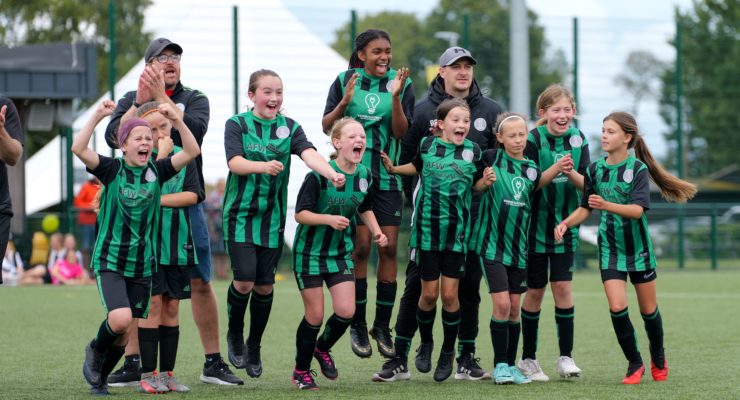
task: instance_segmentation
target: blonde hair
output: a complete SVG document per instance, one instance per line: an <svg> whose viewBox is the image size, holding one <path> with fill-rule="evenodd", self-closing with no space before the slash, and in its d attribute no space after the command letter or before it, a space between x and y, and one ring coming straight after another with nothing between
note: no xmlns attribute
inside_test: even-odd
<svg viewBox="0 0 740 400"><path fill-rule="evenodd" d="M334 139L340 139L344 128L349 125L353 123L360 123L352 117L346 116L335 121L332 125L329 131L330 140L333 147ZM337 158L337 151L335 151L330 154L330 159L333 160Z"/></svg>
<svg viewBox="0 0 740 400"><path fill-rule="evenodd" d="M626 112L614 112L604 117L603 122L612 121L618 125L627 134L631 134L631 139L628 144L628 148L634 148L636 157L646 164L650 177L659 188L661 192L662 197L671 202L684 203L695 196L697 189L695 185L680 179L669 173L654 159L639 131L635 118L630 114Z"/></svg>
<svg viewBox="0 0 740 400"><path fill-rule="evenodd" d="M537 97L536 107L537 111L541 110L545 111L558 101L560 98L564 97L568 99L574 109L576 108L576 105L574 97L570 91L560 84L551 84ZM537 120L536 126L546 125L547 121L546 117L542 117Z"/></svg>

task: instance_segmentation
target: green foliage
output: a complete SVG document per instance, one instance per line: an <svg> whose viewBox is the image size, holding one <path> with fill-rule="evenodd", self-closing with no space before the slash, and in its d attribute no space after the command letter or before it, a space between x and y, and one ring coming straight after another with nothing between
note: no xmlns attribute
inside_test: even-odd
<svg viewBox="0 0 740 400"><path fill-rule="evenodd" d="M687 176L702 176L738 162L737 150L740 146L740 136L735 133L740 127L740 114L737 109L740 92L740 63L740 48L738 44L740 21L740 0L704 0L694 2L694 8L683 13L677 12L682 34L682 52L680 56L682 72L684 149L686 156L685 163ZM676 123L675 106L676 92L675 66L666 70L662 77L663 85L661 93L661 115L671 130L666 136L672 142L676 141ZM675 146L668 155L669 165L675 166Z"/></svg>
<svg viewBox="0 0 740 400"><path fill-rule="evenodd" d="M0 44L9 47L24 45L57 42L71 43L77 41L84 41L96 43L98 51L98 87L101 94L108 90L109 14L109 1L96 1L88 2L73 0L3 0L0 9ZM144 15L153 0L127 0L115 2L116 39L116 76L120 77L142 58L144 51L151 39L151 33L144 31Z"/></svg>
<svg viewBox="0 0 740 400"><path fill-rule="evenodd" d="M459 45L463 45L464 14L469 15L469 42L467 46L479 63L475 69L476 78L485 94L505 104L509 104L509 9L507 3L494 0L440 0L440 4L422 21L414 15L395 12L386 12L357 18L357 34L368 28L384 29L390 33L393 47L393 67L410 66L418 99L423 98L427 88L425 69L427 65L436 64L439 56L449 45L449 41L433 37L435 32L452 31L460 34ZM544 37L544 28L538 25L536 14L529 12L529 29L531 105L534 114L534 104L538 95L549 84L562 81L568 68L561 53L554 54L552 60L545 56L546 43ZM332 47L345 56L349 58L349 23L338 30L337 38Z"/></svg>

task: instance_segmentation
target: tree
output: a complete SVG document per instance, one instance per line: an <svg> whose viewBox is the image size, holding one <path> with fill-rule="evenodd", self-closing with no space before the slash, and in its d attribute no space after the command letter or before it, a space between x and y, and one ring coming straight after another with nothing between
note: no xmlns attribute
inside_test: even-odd
<svg viewBox="0 0 740 400"><path fill-rule="evenodd" d="M108 78L109 74L109 36L108 1L81 2L76 0L2 0L0 11L0 45L11 47L22 45L56 42L71 43L77 41L85 41L95 43L97 48L97 74L98 90L100 94L109 90ZM128 0L116 2L116 76L120 77L127 72L140 60L151 39L151 33L145 32L143 28L145 10L151 5L152 0ZM57 129L50 132L36 132L26 137L26 152L29 157L57 134ZM90 103L86 100L83 105Z"/></svg>
<svg viewBox="0 0 740 400"><path fill-rule="evenodd" d="M614 83L622 88L632 96L633 100L632 109L632 113L637 117L639 105L643 100L658 97L659 89L655 86L666 67L663 62L657 59L651 52L643 50L634 50L629 53L625 61L625 66L622 72L614 79Z"/></svg>
<svg viewBox="0 0 740 400"><path fill-rule="evenodd" d="M684 134L684 170L688 176L702 176L738 162L737 151L740 146L740 114L737 107L740 96L740 63L740 48L738 44L740 21L740 0L704 0L694 2L693 10L688 10L684 13L677 11L676 16L681 28L682 45L681 50L682 117ZM661 115L671 130L666 136L670 142L676 143L676 91L674 66L666 70L662 76L661 103ZM668 164L675 168L676 148L675 143L669 154ZM674 39L671 44L677 45Z"/></svg>
<svg viewBox="0 0 740 400"><path fill-rule="evenodd" d="M438 56L449 46L449 42L433 37L436 31L455 31L463 35L463 13L469 14L469 49L479 63L475 69L476 79L486 95L500 101L505 105L509 103L509 9L507 3L495 0L440 0L439 4L423 21L419 21L414 14L392 13L386 12L358 19L358 33L367 28L379 28L389 32L393 41L393 58L392 65L396 68L403 65L408 65L413 74L417 98L423 98L428 86L424 70L427 64L436 64ZM545 56L544 28L537 24L537 15L529 12L530 83L532 104L531 109L534 116L534 104L538 95L549 84L562 81L568 69L561 54L548 61ZM348 24L338 30L337 40L331 46L345 56L349 57Z"/></svg>

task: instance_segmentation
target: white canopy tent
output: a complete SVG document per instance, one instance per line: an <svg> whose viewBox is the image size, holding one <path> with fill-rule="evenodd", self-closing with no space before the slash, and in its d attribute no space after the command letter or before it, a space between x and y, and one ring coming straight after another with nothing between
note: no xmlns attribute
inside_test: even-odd
<svg viewBox="0 0 740 400"><path fill-rule="evenodd" d="M284 114L298 121L320 153L328 155L332 150L328 140L321 130L321 120L328 89L338 73L347 67L347 61L316 36L277 0L239 0L239 111L245 111L248 104L247 91L249 75L254 71L262 68L274 70L281 76L284 86ZM184 85L200 90L208 96L210 103L210 123L202 147L204 177L207 183L212 183L228 174L224 151L223 136L224 124L234 111L233 80L232 1L218 0L203 2L191 0L156 0L147 13L144 29L153 32L153 37L166 37L182 46L183 52L181 80ZM26 210L29 214L61 202L60 138L56 138L27 162ZM286 240L290 245L295 229L295 224L292 212L300 186L308 169L301 160L294 156L289 187L289 212L286 229ZM144 67L143 54L145 49L141 49L143 59L116 83L115 92L119 99L125 92L136 89L139 76ZM108 155L110 151L103 138L107 120L98 125L95 145L99 153ZM95 105L81 114L73 124L75 133L82 127L99 102L110 97L107 92ZM126 32L118 32L118 41L125 40ZM74 168L85 168L76 158Z"/></svg>

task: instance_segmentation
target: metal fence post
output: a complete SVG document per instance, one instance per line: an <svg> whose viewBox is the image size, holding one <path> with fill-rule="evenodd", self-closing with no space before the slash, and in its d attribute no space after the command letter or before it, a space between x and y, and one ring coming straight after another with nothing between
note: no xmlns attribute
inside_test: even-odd
<svg viewBox="0 0 740 400"><path fill-rule="evenodd" d="M711 239L711 269L716 271L718 262L717 245L717 238L718 234L717 229L717 205L712 203L711 212L711 233L710 231Z"/></svg>

